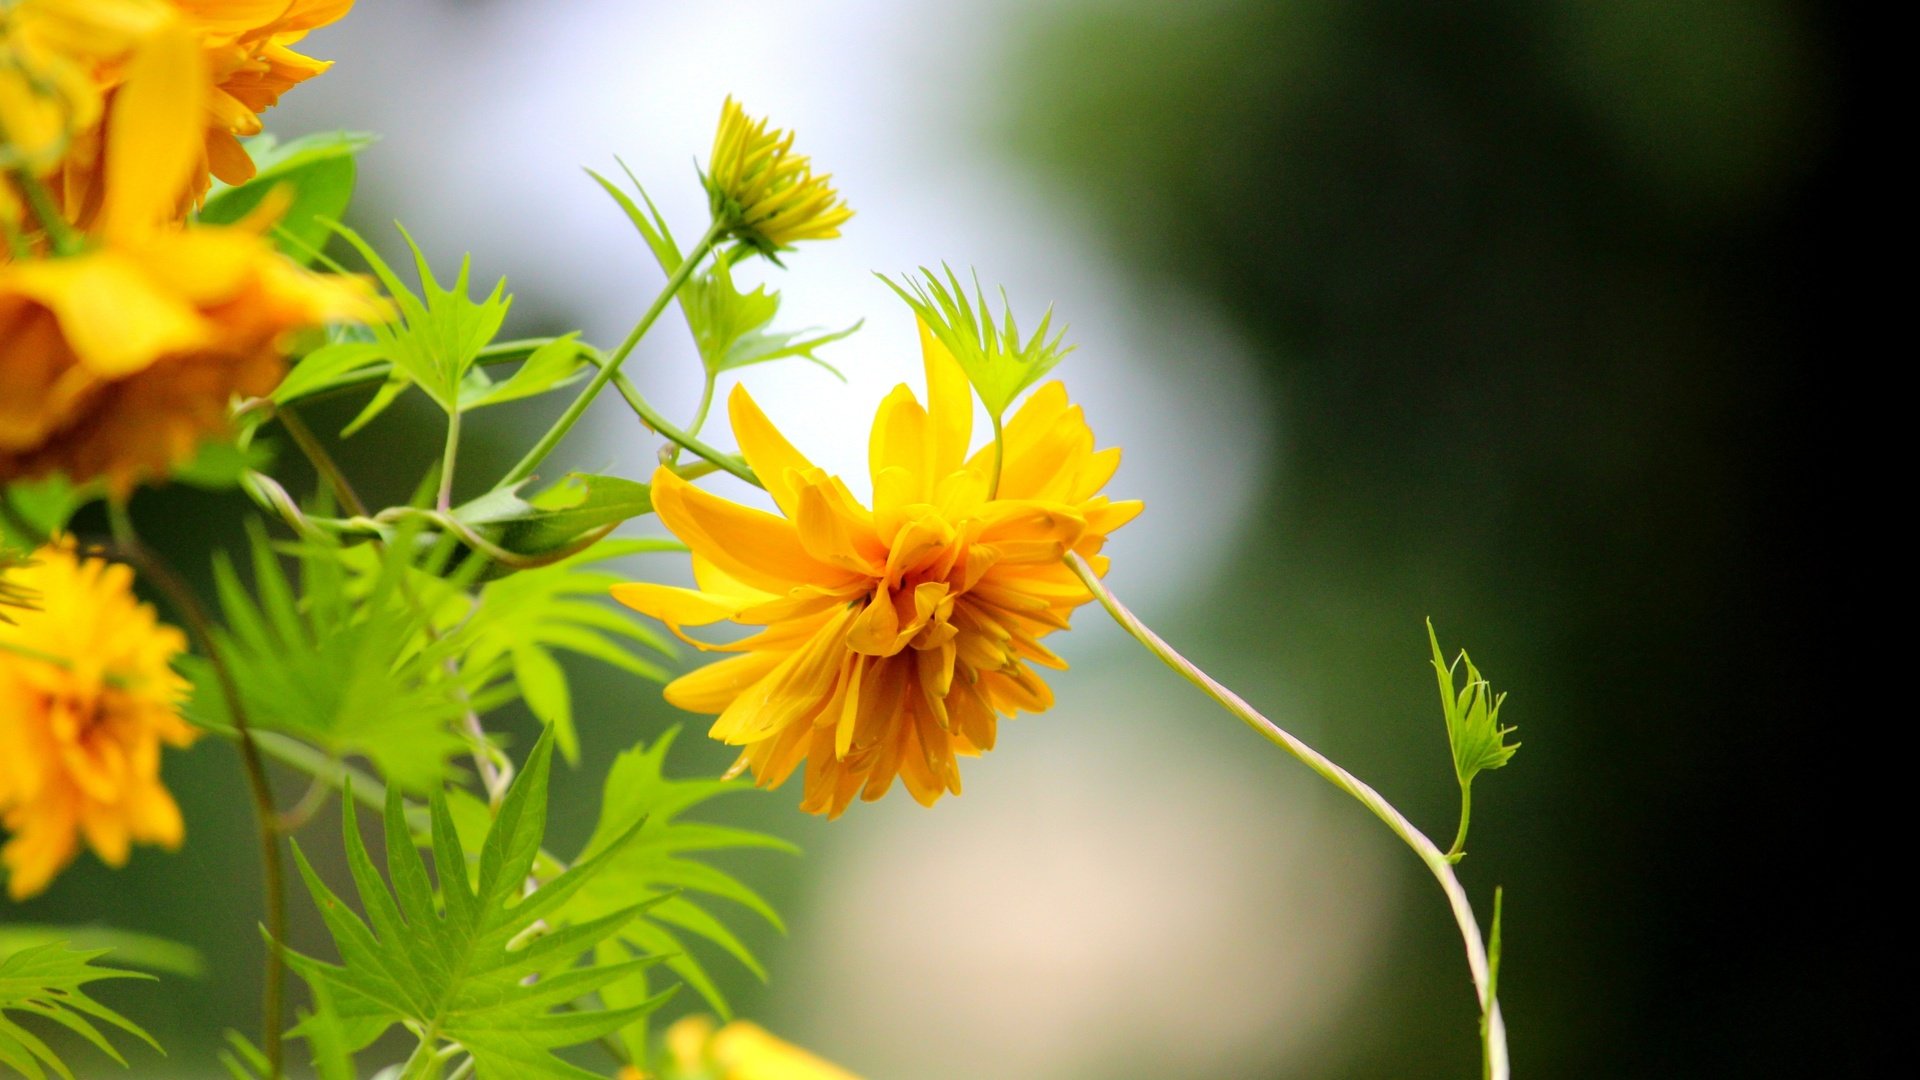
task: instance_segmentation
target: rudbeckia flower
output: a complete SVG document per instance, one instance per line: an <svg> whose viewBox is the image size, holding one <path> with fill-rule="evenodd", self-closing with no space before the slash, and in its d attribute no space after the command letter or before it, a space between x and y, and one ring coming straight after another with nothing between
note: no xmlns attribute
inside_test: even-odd
<svg viewBox="0 0 1920 1080"><path fill-rule="evenodd" d="M830 175L814 176L808 157L792 153L793 136L745 113L741 106L729 96L724 103L705 179L715 221L725 224L729 235L769 252L791 246L796 241L834 238L853 213L830 185Z"/></svg>
<svg viewBox="0 0 1920 1080"><path fill-rule="evenodd" d="M682 1080L859 1080L851 1073L777 1037L749 1021L733 1021L716 1030L712 1020L704 1016L689 1016L673 1023L664 1037L673 1070L667 1075Z"/></svg>
<svg viewBox="0 0 1920 1080"><path fill-rule="evenodd" d="M96 128L102 114L105 89L99 77L123 60L137 41L174 16L162 0L23 0L0 5L0 169L25 168L40 176L55 168L76 138Z"/></svg>
<svg viewBox="0 0 1920 1080"><path fill-rule="evenodd" d="M0 483L59 471L77 483L103 477L118 494L190 456L202 439L223 426L231 396L269 392L283 372L280 344L289 331L330 321L379 317L369 284L359 279L312 274L282 257L262 234L267 220L232 227L173 228L170 218L197 159L205 70L196 43L176 27L156 35L130 60L128 77L111 106L106 198L83 253L0 264Z"/></svg>
<svg viewBox="0 0 1920 1080"><path fill-rule="evenodd" d="M17 900L37 894L75 857L83 840L108 865L123 866L135 841L177 849L184 835L180 812L160 779L161 745L185 747L197 734L178 715L187 684L169 666L186 645L181 632L158 621L152 608L135 600L129 567L76 555L69 545L56 542L40 549L29 564L9 571L10 581L33 591L34 609L9 609L9 620L0 620L0 823L11 836L0 852L10 895Z"/></svg>
<svg viewBox="0 0 1920 1080"><path fill-rule="evenodd" d="M1066 666L1040 642L1091 597L1062 559L1076 551L1103 573L1105 537L1140 511L1139 502L1111 502L1099 493L1119 464L1119 449L1095 450L1093 434L1059 382L1043 384L1005 426L1003 467L998 492L990 492L991 447L970 454L972 392L954 359L923 325L920 331L929 393L925 409L904 384L882 401L870 437L872 508L861 505L841 480L812 465L774 427L742 388L730 400L731 420L741 451L780 509L778 516L728 502L661 468L653 475L653 502L662 522L691 549L696 590L640 582L616 587L614 597L676 630L728 620L760 629L742 641L708 648L739 654L676 679L664 692L669 703L694 712L719 714L709 734L743 749L735 770L749 769L762 787L778 786L805 761L804 810L838 816L857 794L869 801L883 796L897 777L923 805L962 789L958 760L993 748L1000 718L1049 708L1052 695L1034 669Z"/></svg>

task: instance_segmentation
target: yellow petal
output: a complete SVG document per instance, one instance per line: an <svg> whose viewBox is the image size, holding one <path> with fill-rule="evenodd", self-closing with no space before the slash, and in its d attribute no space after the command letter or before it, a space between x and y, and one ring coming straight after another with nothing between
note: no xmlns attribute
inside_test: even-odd
<svg viewBox="0 0 1920 1080"><path fill-rule="evenodd" d="M172 218L204 153L205 106L209 77L199 43L185 27L170 22L143 40L128 63L124 82L117 92L107 124L106 189L100 223L102 233L112 238L136 235Z"/></svg>
<svg viewBox="0 0 1920 1080"><path fill-rule="evenodd" d="M840 585L849 579L849 573L820 562L805 553L794 525L785 519L735 504L697 488L663 467L655 472L652 490L654 505L663 523L700 556L746 585L780 596L798 584Z"/></svg>
<svg viewBox="0 0 1920 1080"><path fill-rule="evenodd" d="M736 601L699 591L645 582L614 585L610 591L615 600L635 610L675 627L707 625L730 617L740 608Z"/></svg>
<svg viewBox="0 0 1920 1080"><path fill-rule="evenodd" d="M877 517L885 517L898 511L898 500L924 502L930 500L934 478L928 468L929 426L928 417L908 387L902 384L889 393L878 409L870 436L869 457L875 495L874 509ZM898 475L882 478L890 470L900 470ZM883 488L887 498L893 505L883 501Z"/></svg>
<svg viewBox="0 0 1920 1080"><path fill-rule="evenodd" d="M963 370L946 346L940 342L925 322L917 320L928 387L928 412L930 423L931 476L935 481L962 467L967 458L973 415L973 398L971 388Z"/></svg>
<svg viewBox="0 0 1920 1080"><path fill-rule="evenodd" d="M744 386L736 385L729 398L729 413L734 433L742 454L782 511L790 518L795 517L797 504L793 485L785 476L789 469L806 470L813 466L775 427L751 398Z"/></svg>
<svg viewBox="0 0 1920 1080"><path fill-rule="evenodd" d="M133 262L111 251L15 266L8 290L34 298L53 312L70 347L86 370L99 378L118 378L144 369L166 354L197 346L209 338L214 328L178 296L162 290Z"/></svg>

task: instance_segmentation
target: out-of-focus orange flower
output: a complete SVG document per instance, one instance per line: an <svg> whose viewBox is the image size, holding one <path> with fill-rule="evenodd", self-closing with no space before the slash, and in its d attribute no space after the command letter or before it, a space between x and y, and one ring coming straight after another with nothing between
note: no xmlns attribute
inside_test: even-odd
<svg viewBox="0 0 1920 1080"><path fill-rule="evenodd" d="M185 832L180 812L160 779L161 745L188 746L196 734L178 715L187 684L169 666L186 645L181 632L158 621L152 608L135 600L129 567L76 555L70 545L56 542L40 549L29 564L9 571L10 580L33 591L34 609L10 609L8 620L0 620L0 822L11 835L0 854L8 874L7 891L16 900L39 894L76 855L82 840L108 865L123 866L135 841L177 848Z"/></svg>
<svg viewBox="0 0 1920 1080"><path fill-rule="evenodd" d="M227 228L173 228L174 208L200 157L200 118L208 89L199 41L175 24L150 35L128 60L126 78L109 107L105 198L81 254L0 264L0 483L59 471L78 483L103 477L118 494L192 454L200 440L223 426L232 395L267 393L282 374L280 343L290 330L336 320L374 318L381 312L363 280L312 274L279 255L262 234L266 220Z"/></svg>
<svg viewBox="0 0 1920 1080"><path fill-rule="evenodd" d="M872 510L792 447L741 388L731 397L731 421L742 452L781 510L780 517L727 502L662 469L653 475L653 503L663 523L691 549L697 590L639 582L615 587L615 598L676 628L728 620L764 629L721 650L741 654L683 676L665 688L667 700L689 711L719 714L709 734L744 749L736 769L751 769L760 786L777 786L805 761L804 810L838 816L857 794L869 801L883 796L897 776L923 805L962 790L957 759L993 748L999 717L1048 709L1052 694L1033 669L1066 665L1040 642L1091 596L1062 560L1072 550L1104 572L1105 537L1139 513L1139 502L1111 502L1099 493L1119 464L1118 449L1095 450L1093 433L1057 381L1041 387L1005 427L1003 468L997 493L990 493L991 446L969 456L973 396L952 354L921 326L929 395L925 410L903 384L882 402L871 433Z"/></svg>

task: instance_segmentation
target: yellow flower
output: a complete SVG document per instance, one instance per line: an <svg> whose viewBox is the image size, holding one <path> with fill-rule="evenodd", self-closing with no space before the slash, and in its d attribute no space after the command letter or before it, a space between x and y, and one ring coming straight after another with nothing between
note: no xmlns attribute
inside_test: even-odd
<svg viewBox="0 0 1920 1080"><path fill-rule="evenodd" d="M105 89L100 78L123 60L134 44L172 16L161 0L21 0L0 6L0 145L0 169L19 167L41 176L54 168L76 138L96 127L101 119Z"/></svg>
<svg viewBox="0 0 1920 1080"><path fill-rule="evenodd" d="M855 1075L777 1037L752 1022L735 1021L715 1030L712 1020L704 1016L688 1016L672 1024L665 1037L669 1057L675 1067L674 1077L686 1080L859 1080Z"/></svg>
<svg viewBox="0 0 1920 1080"><path fill-rule="evenodd" d="M231 396L271 391L283 371L280 343L288 331L333 320L374 318L380 314L366 281L312 274L280 256L261 233L265 221L231 227L172 228L167 224L198 153L200 114L205 87L198 45L178 29L158 33L131 58L126 84L115 94L108 121L111 145L106 192L88 251L68 257L0 264L0 483L59 471L77 483L103 477L116 494L190 456L203 438L224 426Z"/></svg>
<svg viewBox="0 0 1920 1080"><path fill-rule="evenodd" d="M129 567L77 556L69 545L56 542L40 549L28 566L11 571L12 579L36 592L37 610L12 611L12 622L0 622L0 822L11 835L0 854L8 873L8 891L16 901L37 894L76 856L82 838L110 866L124 865L133 841L177 848L184 834L180 811L159 778L161 743L184 748L197 734L179 716L178 707L187 685L169 666L186 645L179 630L159 623L152 608L135 600Z"/></svg>
<svg viewBox="0 0 1920 1080"><path fill-rule="evenodd" d="M853 214L829 183L830 175L813 176L808 157L792 153L793 136L748 115L730 96L725 101L705 179L715 220L726 224L729 234L767 252L788 247L796 241L834 238Z"/></svg>
<svg viewBox="0 0 1920 1080"><path fill-rule="evenodd" d="M665 689L667 700L689 711L719 714L709 734L744 750L735 770L750 768L761 787L778 786L805 760L804 810L838 816L856 796L879 799L898 777L923 805L962 788L956 759L992 749L999 717L1049 708L1052 695L1032 668L1066 666L1039 641L1091 597L1062 560L1071 549L1105 572L1100 550L1108 534L1139 512L1139 502L1112 502L1098 494L1119 464L1119 449L1095 450L1092 433L1058 381L1043 385L1005 426L1003 471L997 496L989 498L992 447L969 456L972 394L952 355L921 325L930 406L924 410L904 384L882 402L869 440L874 507L860 506L842 481L815 467L788 443L741 388L730 398L731 421L742 452L779 507L782 517L736 505L700 490L663 468L654 474L653 503L663 523L691 548L697 590L638 583L615 587L615 598L675 628L729 620L765 629L719 650L742 654L683 676Z"/></svg>

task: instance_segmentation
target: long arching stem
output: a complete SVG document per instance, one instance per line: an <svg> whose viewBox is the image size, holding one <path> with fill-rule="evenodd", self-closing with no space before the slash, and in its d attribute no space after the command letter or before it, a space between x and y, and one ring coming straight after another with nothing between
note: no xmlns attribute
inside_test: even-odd
<svg viewBox="0 0 1920 1080"><path fill-rule="evenodd" d="M1468 898L1448 858L1437 845L1371 787L1282 728L1176 651L1120 602L1079 555L1068 552L1065 561L1116 622L1149 651L1255 731L1282 748L1339 789L1358 800L1413 850L1434 876L1446 896L1465 946L1468 964L1483 1017L1485 1073L1491 1080L1507 1080L1510 1074L1505 1028L1493 985L1486 946Z"/></svg>

